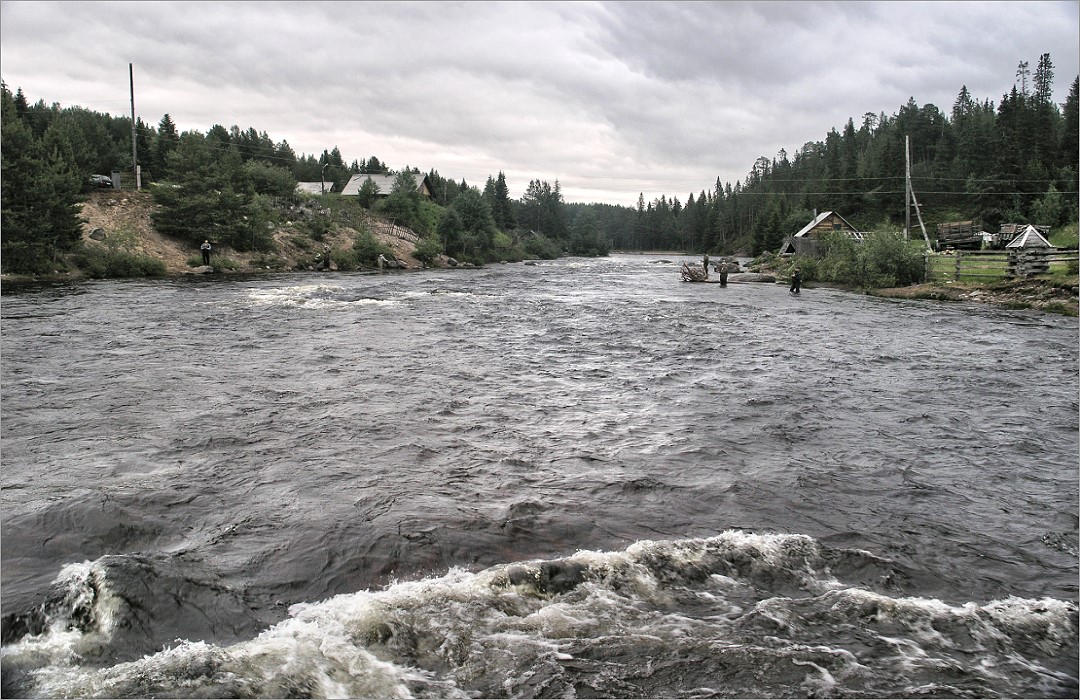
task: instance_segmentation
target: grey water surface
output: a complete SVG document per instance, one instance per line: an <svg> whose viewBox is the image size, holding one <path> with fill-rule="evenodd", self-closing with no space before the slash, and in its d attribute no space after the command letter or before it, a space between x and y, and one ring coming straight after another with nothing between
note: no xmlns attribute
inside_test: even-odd
<svg viewBox="0 0 1080 700"><path fill-rule="evenodd" d="M1078 495L1078 328L1076 318L963 304L887 300L805 285L798 297L779 284L692 284L679 281L680 257L619 255L401 274L298 274L152 281L108 281L4 289L2 304L2 584L4 697L1077 697Z"/></svg>

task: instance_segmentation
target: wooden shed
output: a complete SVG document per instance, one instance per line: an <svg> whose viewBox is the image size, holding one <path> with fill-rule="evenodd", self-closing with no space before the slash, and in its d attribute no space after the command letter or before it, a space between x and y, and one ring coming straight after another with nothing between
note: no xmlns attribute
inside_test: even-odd
<svg viewBox="0 0 1080 700"><path fill-rule="evenodd" d="M343 196L357 196L365 181L371 179L378 188L378 194L382 197L389 196L393 188L397 175L366 174L358 174L352 176L340 193ZM432 198L432 188L426 174L414 174L418 191L424 197Z"/></svg>
<svg viewBox="0 0 1080 700"><path fill-rule="evenodd" d="M863 233L859 231L836 212L828 211L818 215L801 230L785 240L780 250L780 255L816 255L819 241L824 234L836 232L844 234L858 241L862 241L864 237Z"/></svg>
<svg viewBox="0 0 1080 700"><path fill-rule="evenodd" d="M1033 225L1028 225L1006 245L1006 249L1053 249L1052 245L1043 235L1039 228Z"/></svg>

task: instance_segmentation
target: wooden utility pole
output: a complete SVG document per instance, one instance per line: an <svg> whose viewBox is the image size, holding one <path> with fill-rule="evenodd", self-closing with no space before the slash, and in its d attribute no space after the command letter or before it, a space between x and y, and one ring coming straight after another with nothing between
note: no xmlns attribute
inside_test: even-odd
<svg viewBox="0 0 1080 700"><path fill-rule="evenodd" d="M904 233L906 240L910 240L910 211L912 203L914 203L919 222L926 245L928 250L932 250L932 248L925 225L923 221L917 200L915 198L911 181L910 148L910 137L905 135L905 145L906 175L905 179L906 189L906 221Z"/></svg>
<svg viewBox="0 0 1080 700"><path fill-rule="evenodd" d="M133 174L136 190L140 189L140 181L137 157L137 137L133 80L133 64L129 63L129 79L130 85L132 133L132 142Z"/></svg>
<svg viewBox="0 0 1080 700"><path fill-rule="evenodd" d="M910 240L910 213L912 193L911 188L910 137L905 134L905 164L906 168L905 181L905 197L906 201L905 214L905 225L904 232L905 240Z"/></svg>

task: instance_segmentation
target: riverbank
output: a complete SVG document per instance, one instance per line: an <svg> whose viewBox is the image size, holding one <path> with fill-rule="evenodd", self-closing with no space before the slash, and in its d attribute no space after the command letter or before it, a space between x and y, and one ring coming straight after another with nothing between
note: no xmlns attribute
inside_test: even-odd
<svg viewBox="0 0 1080 700"><path fill-rule="evenodd" d="M975 285L965 284L928 283L905 287L867 290L867 295L898 299L921 299L951 302L974 302L1012 309L1030 309L1076 317L1080 314L1080 299L1077 294L1077 288L1051 279L1033 278L1029 279L1007 280L992 283Z"/></svg>
<svg viewBox="0 0 1080 700"><path fill-rule="evenodd" d="M106 190L92 193L81 206L83 246L92 247L120 246L128 252L162 261L166 277L199 274L201 259L197 248L159 233L153 225L152 215L156 208L150 193ZM415 255L415 244L395 234L400 230L371 214L353 225L338 223L317 241L302 221L284 221L273 233L276 249L273 253L238 252L221 246L214 250L211 263L215 273L240 274L280 271L315 270L326 245L333 251L351 250L362 229L370 232L377 241L391 250L402 269L418 269L422 267ZM868 295L890 298L982 303L1012 309L1028 308L1071 316L1080 316L1076 279L1067 284L1058 280L1038 278L979 284L928 283L907 287L867 290ZM0 284L69 282L88 277L75 263L74 255L64 262L68 268L43 275L0 275ZM434 263L437 268L451 263L441 255Z"/></svg>
<svg viewBox="0 0 1080 700"><path fill-rule="evenodd" d="M296 209L296 221L286 220L272 232L276 250L269 252L236 251L228 247L215 245L210 259L214 273L239 274L272 271L316 270L326 245L333 251L349 251L364 229L389 250L401 269L416 269L422 266L415 256L415 244L395 234L403 230L370 214L353 225L338 223L318 239L311 235L310 228L303 220L305 211ZM81 205L79 214L82 219L82 245L89 249L115 249L161 261L166 277L199 274L202 264L199 248L161 234L155 228L151 217L158 208L149 192L103 190L91 193ZM69 255L54 273L34 275L0 274L0 282L11 283L74 281L88 277L78 266L75 255ZM448 258L442 255L435 265L447 265Z"/></svg>

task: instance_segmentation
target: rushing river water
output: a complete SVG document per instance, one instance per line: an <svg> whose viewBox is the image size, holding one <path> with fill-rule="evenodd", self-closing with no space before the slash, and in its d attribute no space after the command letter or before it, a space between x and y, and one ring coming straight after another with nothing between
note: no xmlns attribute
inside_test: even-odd
<svg viewBox="0 0 1080 700"><path fill-rule="evenodd" d="M101 282L5 290L2 305L2 548L4 697L1077 697L1078 324L1073 318L968 305L886 300L813 287L794 297L780 284L683 284L675 257L616 256L402 274L296 274L263 277Z"/></svg>

